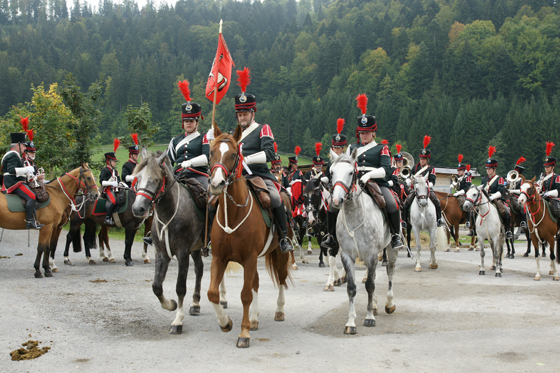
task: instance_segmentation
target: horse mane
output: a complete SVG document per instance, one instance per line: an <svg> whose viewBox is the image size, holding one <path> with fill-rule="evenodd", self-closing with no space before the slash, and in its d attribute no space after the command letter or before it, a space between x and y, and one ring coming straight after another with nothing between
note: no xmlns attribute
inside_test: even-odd
<svg viewBox="0 0 560 373"><path fill-rule="evenodd" d="M148 152L148 155L142 159L134 169L133 174L135 176L146 167L150 170L156 170L160 169L158 162L159 157L163 154L163 151L159 150L155 152ZM158 172L155 176L161 178L160 174ZM165 163L169 162L168 158L166 158ZM167 173L167 170L164 171Z"/></svg>
<svg viewBox="0 0 560 373"><path fill-rule="evenodd" d="M339 163L344 162L348 162L352 164L355 163L354 159L350 156L344 153L343 153L339 156L338 156L332 164L331 167L334 166Z"/></svg>

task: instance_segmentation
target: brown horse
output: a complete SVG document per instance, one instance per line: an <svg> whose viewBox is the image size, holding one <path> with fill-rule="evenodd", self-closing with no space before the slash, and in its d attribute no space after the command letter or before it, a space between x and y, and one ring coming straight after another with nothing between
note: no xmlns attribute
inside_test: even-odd
<svg viewBox="0 0 560 373"><path fill-rule="evenodd" d="M258 330L258 300L259 278L257 270L257 259L262 256L266 256L266 266L271 276L279 288L275 321L284 321L284 292L287 287L286 280L290 277L289 254L282 255L275 230L267 227L255 197L249 190L246 179L241 174L242 160L238 150L238 142L243 134L239 125L233 135L222 134L218 126L214 124L214 133L216 137L211 146L210 155L211 176L209 189L211 194L219 197L219 202L211 233L212 251L211 278L207 297L214 307L222 331L227 332L232 330L232 322L220 303L219 287L228 263L232 261L241 264L244 269L244 283L241 295L243 307L243 317L237 347L249 348L250 340L249 330ZM290 231L289 236L294 234Z"/></svg>
<svg viewBox="0 0 560 373"><path fill-rule="evenodd" d="M535 282L541 280L539 260L540 262L539 248L544 248L543 243L548 242L550 249L550 256L551 262L549 274L553 276L553 281L560 281L556 268L555 261L560 263L560 246L557 242L556 249L556 257L554 251L555 238L559 228L557 223L553 222L548 211L549 207L541 197L537 191L535 184L535 177L529 181L525 180L521 186L521 194L519 198L519 204L524 205L528 213L528 227L531 234L532 243L535 249L535 255L537 266L537 272L534 278Z"/></svg>
<svg viewBox="0 0 560 373"><path fill-rule="evenodd" d="M455 197L451 194L435 191L436 195L440 201L441 205L442 215L448 228L448 229L456 243L456 252L458 252L461 245L459 241L459 225L466 222L466 213L460 208L457 197ZM475 239L474 234L471 240L470 250L474 249ZM448 232L448 245L450 244L450 238Z"/></svg>
<svg viewBox="0 0 560 373"><path fill-rule="evenodd" d="M74 202L74 196L80 190L90 194L97 195L99 194L95 179L87 164L84 164L79 167L53 180L45 185L50 198L50 204L43 208L37 210L37 218L40 223L45 225L41 228L39 236L36 259L34 265L36 278L42 278L40 267L41 256L43 256L43 269L46 277L53 277L49 264L49 251L51 250L53 233L56 238L65 209ZM17 230L21 230L25 229L25 212L11 212L8 208L6 196L3 193L0 197L0 227L7 229Z"/></svg>

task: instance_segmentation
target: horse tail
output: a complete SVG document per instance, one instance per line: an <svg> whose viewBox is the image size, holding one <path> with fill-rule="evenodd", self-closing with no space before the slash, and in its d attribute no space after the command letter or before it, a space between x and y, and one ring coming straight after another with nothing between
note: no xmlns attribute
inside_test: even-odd
<svg viewBox="0 0 560 373"><path fill-rule="evenodd" d="M279 248L274 250L265 256L266 267L269 274L273 280L275 286L279 285L283 285L288 289L288 280L293 286L293 279L291 273L291 265L289 265L290 259L289 261L290 255L288 254L283 254L281 258L279 255ZM283 284L280 279L282 271L286 274L285 279Z"/></svg>
<svg viewBox="0 0 560 373"><path fill-rule="evenodd" d="M232 261L230 261L227 266L226 269L225 274L229 276L232 274L234 274L238 273L243 269L242 265L236 262Z"/></svg>
<svg viewBox="0 0 560 373"><path fill-rule="evenodd" d="M556 263L560 264L560 236L558 239L557 237L556 248Z"/></svg>

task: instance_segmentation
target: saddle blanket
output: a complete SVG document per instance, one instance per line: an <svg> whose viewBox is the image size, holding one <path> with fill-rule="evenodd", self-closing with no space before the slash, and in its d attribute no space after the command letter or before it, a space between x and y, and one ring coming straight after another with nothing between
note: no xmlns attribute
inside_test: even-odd
<svg viewBox="0 0 560 373"><path fill-rule="evenodd" d="M6 194L0 193L4 195L7 201L8 208L10 212L24 212L26 211L24 206L23 205L21 197L15 194ZM36 202L36 210L42 209L43 208L49 205L51 200L50 195L49 197L45 202L39 203L41 202Z"/></svg>
<svg viewBox="0 0 560 373"><path fill-rule="evenodd" d="M107 199L103 198L99 198L95 201L94 210L92 214L92 215L97 216L102 215L106 215L106 207ZM126 197L125 201L127 201L121 206L120 206L117 212L119 214L123 213L127 210L129 201L128 196L129 190L126 190Z"/></svg>

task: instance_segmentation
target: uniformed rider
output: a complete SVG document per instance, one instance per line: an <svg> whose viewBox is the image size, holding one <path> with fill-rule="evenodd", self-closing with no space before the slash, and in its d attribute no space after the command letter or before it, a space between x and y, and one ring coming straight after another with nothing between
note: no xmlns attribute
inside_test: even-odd
<svg viewBox="0 0 560 373"><path fill-rule="evenodd" d="M28 176L32 175L35 170L33 166L24 166L22 155L25 149L25 132L10 133L11 141L11 149L6 153L2 159L1 171L3 175L3 188L9 194L16 194L25 200L26 220L26 224L25 229L41 229L44 225L37 222L37 217L35 208L36 196L26 184Z"/></svg>
<svg viewBox="0 0 560 373"><path fill-rule="evenodd" d="M404 165L404 157L401 152L402 148L402 144L396 144L396 150L397 152L393 159L395 166L391 168L391 176L388 182L389 185L397 195L402 203L406 197L410 192L410 188L407 182L409 179L403 175Z"/></svg>
<svg viewBox="0 0 560 373"><path fill-rule="evenodd" d="M281 184L286 190L288 185L287 179L287 175L282 165L282 161L280 156L278 153L278 149L277 144L278 143L274 142L275 157L274 158L271 162L271 171L275 176L277 180L277 182Z"/></svg>
<svg viewBox="0 0 560 373"><path fill-rule="evenodd" d="M493 146L489 146L489 157L486 163L486 168L487 176L482 179L482 185L484 189L488 194L490 200L495 204L503 219L506 230L506 238L510 239L513 237L511 231L511 217L509 209L506 203L507 191L505 184L505 180L496 173L496 169L498 166L497 160L491 158L497 149Z"/></svg>
<svg viewBox="0 0 560 373"><path fill-rule="evenodd" d="M429 198L435 206L436 211L437 227L441 226L443 223L441 217L441 204L434 191L433 188L436 182L436 172L434 167L429 165L429 161L431 157L431 151L426 148L432 138L426 135L423 142L424 147L419 155L420 159L419 163L414 166L411 172L411 174L417 177L422 176L427 178L429 189ZM405 222L407 222L409 218L410 206L416 195L416 191L413 189L405 200L403 213L405 218Z"/></svg>
<svg viewBox="0 0 560 373"><path fill-rule="evenodd" d="M512 206L515 207L517 211L514 212L518 213L521 219L520 228L527 229L526 215L524 211L524 207L519 205L517 201L519 197L520 193L521 184L523 183L523 179L521 176L525 169L521 164L527 160L523 157L520 157L517 161L513 171L517 172L518 176L513 180L509 186L509 190Z"/></svg>
<svg viewBox="0 0 560 373"><path fill-rule="evenodd" d="M459 153L458 157L457 176L457 185L452 184L452 187L455 187L455 192L452 196L456 197L460 208L464 211L463 206L466 200L465 194L472 185L472 179L470 173L470 169L467 173L467 165L462 163L463 155ZM471 226L471 211L466 211L466 225L469 229Z"/></svg>
<svg viewBox="0 0 560 373"><path fill-rule="evenodd" d="M333 158L333 155L338 156L344 152L347 145L347 137L341 133L344 127L345 120L341 118L337 118L337 134L333 135L331 141L330 156L326 168L325 172L325 176L327 180L323 179L325 183L330 183L331 179L330 169L331 163L331 158Z"/></svg>
<svg viewBox="0 0 560 373"><path fill-rule="evenodd" d="M129 159L123 164L122 171L122 177L127 186L131 188L134 177L132 176L134 169L138 163L139 155L138 138L138 134L132 134L131 136L135 145L130 146L128 147L129 151Z"/></svg>
<svg viewBox="0 0 560 373"><path fill-rule="evenodd" d="M103 190L104 197L107 199L106 208L106 215L104 223L106 225L113 225L114 223L112 215L117 207L116 194L116 190L121 180L116 167L117 162L116 151L121 141L115 138L114 143L114 149L112 152L108 152L104 154L106 162L106 166L102 170L99 177Z"/></svg>
<svg viewBox="0 0 560 373"><path fill-rule="evenodd" d="M545 174L541 180L540 179L542 197L550 201L551 203L551 209L555 217L560 218L560 202L558 198L560 194L560 175L555 174L554 170L557 160L555 157L550 156L551 151L555 144L551 142L547 142L546 158L544 164Z"/></svg>
<svg viewBox="0 0 560 373"><path fill-rule="evenodd" d="M310 170L305 173L305 180L309 181L312 178L321 178L325 176L324 172L321 170L324 165L324 159L320 155L322 148L322 143L316 143L315 146L316 156L312 160L313 166Z"/></svg>

